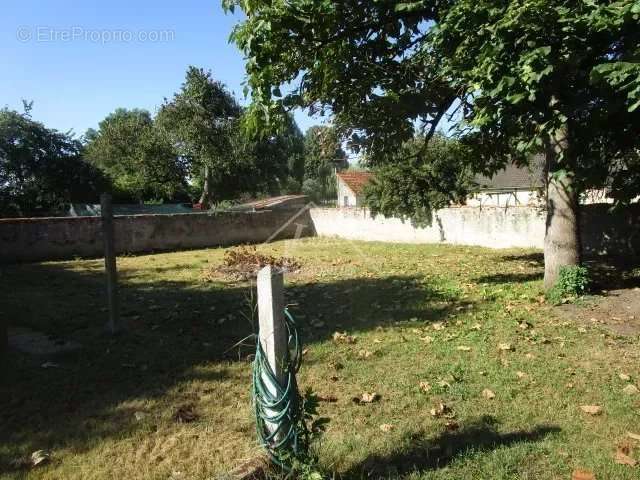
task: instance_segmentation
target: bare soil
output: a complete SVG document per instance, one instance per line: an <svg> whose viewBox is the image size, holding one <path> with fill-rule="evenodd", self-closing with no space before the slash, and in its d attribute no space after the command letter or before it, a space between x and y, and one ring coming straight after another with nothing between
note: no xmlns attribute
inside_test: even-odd
<svg viewBox="0 0 640 480"><path fill-rule="evenodd" d="M583 302L559 306L558 309L563 315L580 323L601 325L617 335L628 336L640 335L640 287L618 289L604 292L600 295L589 298Z"/></svg>

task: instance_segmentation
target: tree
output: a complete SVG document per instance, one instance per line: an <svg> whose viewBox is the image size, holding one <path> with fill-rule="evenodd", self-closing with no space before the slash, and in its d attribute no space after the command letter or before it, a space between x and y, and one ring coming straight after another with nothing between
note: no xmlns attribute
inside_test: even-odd
<svg viewBox="0 0 640 480"><path fill-rule="evenodd" d="M441 2L436 0L315 2L296 0L287 2L224 0L227 9L242 8L247 17L234 31L232 37L245 54L255 128L268 128L287 108L302 107L333 115L334 123L349 138L354 149L364 151L373 163L393 160L393 153L419 129L428 143L444 118L450 122L459 138L473 150L471 166L478 173L491 174L510 162L525 166L535 153L545 153L547 174L547 228L545 240L545 288L554 285L560 266L576 264L580 261L579 213L578 194L588 188L606 186L617 202L627 202L640 192L640 183L628 179L638 179L640 132L640 8L636 0L592 1L550 0L486 1L464 0ZM289 93L282 96L279 86L292 83ZM450 188L447 183L430 185L434 190Z"/></svg>
<svg viewBox="0 0 640 480"><path fill-rule="evenodd" d="M187 70L185 81L180 90L170 101L166 99L159 112L157 120L162 129L166 132L180 153L189 163L191 175L201 183L202 191L200 202L207 207L217 200L229 198L233 192L238 179L235 175L238 166L236 162L237 158L233 153L235 134L239 128L239 118L241 114L241 108L222 83L213 79L210 72L191 66Z"/></svg>
<svg viewBox="0 0 640 480"><path fill-rule="evenodd" d="M237 173L244 180L243 191L256 194L261 193L278 194L289 185L290 179L300 185L304 175L304 138L293 117L289 115L285 119L284 123L277 132L264 136L255 136L248 134L244 128L237 130L236 135L241 148L233 154L240 157L236 161L246 169Z"/></svg>
<svg viewBox="0 0 640 480"><path fill-rule="evenodd" d="M187 173L186 166L170 142L155 125L150 113L146 110L138 109L117 109L100 122L98 130L89 130L86 135L85 158L105 172L113 182L116 196L122 199L139 201L185 199L187 190L186 177Z"/></svg>
<svg viewBox="0 0 640 480"><path fill-rule="evenodd" d="M325 200L331 197L335 198L336 192L335 177L334 172L348 167L347 157L341 145L339 134L334 128L325 126L312 126L306 131L304 142L304 160L305 180L315 180L307 183L306 191L308 195L314 189L319 188L319 192L315 193L311 196Z"/></svg>
<svg viewBox="0 0 640 480"><path fill-rule="evenodd" d="M391 160L374 168L375 176L365 187L365 200L374 215L380 213L387 216L397 215L403 218L410 218L415 225L423 226L432 223L432 212L440 206L452 203L462 203L474 185L472 171L469 166L469 149L459 141L436 134L428 144L422 135L405 142Z"/></svg>
<svg viewBox="0 0 640 480"><path fill-rule="evenodd" d="M69 135L47 128L41 123L33 120L30 114L31 104L25 104L25 112L21 113L5 108L0 111L0 214L4 216L26 216L59 213L72 202L97 202L101 191L109 188L109 183L99 170L83 160L81 155L82 147L81 143Z"/></svg>

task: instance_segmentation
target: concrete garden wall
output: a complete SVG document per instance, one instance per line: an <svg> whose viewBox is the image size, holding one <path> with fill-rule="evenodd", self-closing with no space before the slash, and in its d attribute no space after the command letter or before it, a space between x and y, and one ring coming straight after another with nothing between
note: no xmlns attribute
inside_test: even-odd
<svg viewBox="0 0 640 480"><path fill-rule="evenodd" d="M365 209L345 208L321 209L311 209L311 217L316 234L322 236L333 236L355 240L407 243L442 243L483 246L493 248L525 247L543 249L546 224L546 210L532 206L514 206L510 207L469 207L447 208L435 212L432 225L424 228L413 227L409 221L379 216L374 217ZM581 226L584 252L588 254L606 254L640 256L640 209L638 204L613 214L609 211L610 205L582 205Z"/></svg>
<svg viewBox="0 0 640 480"><path fill-rule="evenodd" d="M533 208L521 207L504 209L492 207L486 208L461 207L443 209L434 213L432 225L424 228L416 228L408 221L380 216L372 217L366 209L311 209L311 216L317 235L326 236L335 236L356 240L379 241L405 243L441 243L476 245L496 248L517 247L543 247L545 224L544 212Z"/></svg>

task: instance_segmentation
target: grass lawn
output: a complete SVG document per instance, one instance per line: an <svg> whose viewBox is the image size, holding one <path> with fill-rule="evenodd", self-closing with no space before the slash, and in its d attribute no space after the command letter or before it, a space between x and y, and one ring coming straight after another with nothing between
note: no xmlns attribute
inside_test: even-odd
<svg viewBox="0 0 640 480"><path fill-rule="evenodd" d="M540 300L543 265L539 252L430 245L402 245L309 239L263 245L258 250L296 257L303 265L300 272L286 276L286 292L307 348L299 378L301 389L311 386L321 396L338 400L321 404L321 413L331 420L318 449L322 468L340 478L481 479L569 479L574 468L590 469L598 479L640 479L640 468L614 463L615 446L625 442L626 432L640 433L640 395L625 395L622 372L640 387L639 337L618 337L596 325L580 324ZM119 258L122 312L128 324L128 333L112 339L102 331L105 321L103 263L97 259L1 267L1 312L11 323L77 340L85 347L49 360L12 352L0 384L0 478L85 479L205 479L232 468L258 451L250 404L250 346L232 348L235 343L253 331L249 309L250 285L219 278L204 280L203 270L220 263L224 248ZM13 463L39 449L51 451L51 463L30 470L18 469ZM196 413L196 421L179 423L173 416L181 406ZM351 400L365 392L380 394L379 401L359 406ZM336 330L357 337L354 344L333 342ZM581 405L601 405L602 413L594 417L579 410ZM446 404L449 414L434 417L430 410ZM46 360L56 362L57 368L41 368ZM635 444L635 457L640 459L640 443Z"/></svg>

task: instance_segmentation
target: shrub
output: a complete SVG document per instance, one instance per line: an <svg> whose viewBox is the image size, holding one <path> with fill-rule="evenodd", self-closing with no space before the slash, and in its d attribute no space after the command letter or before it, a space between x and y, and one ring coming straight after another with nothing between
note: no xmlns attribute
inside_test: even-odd
<svg viewBox="0 0 640 480"><path fill-rule="evenodd" d="M586 267L578 265L561 266L560 269L558 279L555 285L547 294L547 298L553 303L561 303L569 298L574 298L584 295L588 290L590 279L589 273Z"/></svg>
<svg viewBox="0 0 640 480"><path fill-rule="evenodd" d="M302 193L308 196L310 200L316 203L321 203L322 197L322 187L319 181L315 179L305 179L302 185Z"/></svg>

